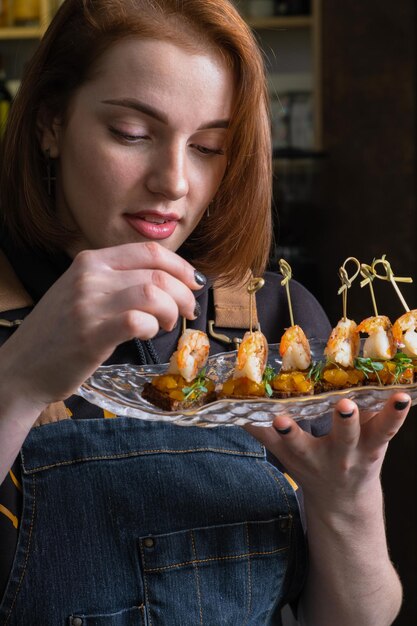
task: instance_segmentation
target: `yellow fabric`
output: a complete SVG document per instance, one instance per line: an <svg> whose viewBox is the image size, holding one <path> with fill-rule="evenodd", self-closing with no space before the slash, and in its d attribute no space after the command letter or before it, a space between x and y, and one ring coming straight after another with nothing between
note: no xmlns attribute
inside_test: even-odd
<svg viewBox="0 0 417 626"><path fill-rule="evenodd" d="M16 528L17 530L19 522L17 517L7 508L4 505L0 504L0 513L1 513L7 517L12 523L15 529Z"/></svg>
<svg viewBox="0 0 417 626"><path fill-rule="evenodd" d="M298 488L298 486L296 482L285 472L284 471L284 475L285 477L292 487L295 492Z"/></svg>
<svg viewBox="0 0 417 626"><path fill-rule="evenodd" d="M18 490L22 492L22 487L20 483L11 469L10 468L9 473L10 477L13 483Z"/></svg>

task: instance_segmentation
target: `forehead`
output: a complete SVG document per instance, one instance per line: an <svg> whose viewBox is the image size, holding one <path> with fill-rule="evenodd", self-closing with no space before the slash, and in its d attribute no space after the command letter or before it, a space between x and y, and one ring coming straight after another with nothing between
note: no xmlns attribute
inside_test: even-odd
<svg viewBox="0 0 417 626"><path fill-rule="evenodd" d="M199 51L195 47L192 49L167 41L152 39L130 38L114 44L103 53L96 63L90 76L90 80L83 86L90 96L110 98L114 97L141 98L145 97L150 100L149 104L156 106L165 105L169 102L174 106L181 106L190 109L204 105L204 114L221 117L230 115L234 92L234 83L233 72L219 52L206 47Z"/></svg>

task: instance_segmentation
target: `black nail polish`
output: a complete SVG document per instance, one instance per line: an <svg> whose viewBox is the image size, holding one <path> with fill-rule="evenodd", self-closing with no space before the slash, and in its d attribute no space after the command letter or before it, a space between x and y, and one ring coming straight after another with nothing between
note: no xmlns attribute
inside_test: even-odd
<svg viewBox="0 0 417 626"><path fill-rule="evenodd" d="M353 416L354 411L348 412L343 412L339 411L340 418L341 417L345 419L345 418L349 418Z"/></svg>
<svg viewBox="0 0 417 626"><path fill-rule="evenodd" d="M394 407L396 410L401 411L408 407L409 403L409 401L397 401L396 403L395 401Z"/></svg>
<svg viewBox="0 0 417 626"><path fill-rule="evenodd" d="M288 434L291 430L291 426L288 427L283 429L276 429L278 433L283 435Z"/></svg>
<svg viewBox="0 0 417 626"><path fill-rule="evenodd" d="M200 272L196 270L194 272L194 276L195 280L198 285L202 286L206 285L207 281L207 279L205 275Z"/></svg>
<svg viewBox="0 0 417 626"><path fill-rule="evenodd" d="M194 313L194 317L197 318L200 316L201 312L201 307L200 305L196 300L195 304Z"/></svg>

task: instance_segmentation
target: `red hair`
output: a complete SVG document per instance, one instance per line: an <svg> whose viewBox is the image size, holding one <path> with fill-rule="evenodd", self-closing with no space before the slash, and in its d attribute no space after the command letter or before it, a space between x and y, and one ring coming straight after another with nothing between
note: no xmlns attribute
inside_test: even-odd
<svg viewBox="0 0 417 626"><path fill-rule="evenodd" d="M228 167L219 189L210 207L210 216L203 219L187 243L193 262L203 272L212 277L222 276L223 282L236 282L242 279L250 267L256 275L264 270L271 246L271 153L268 99L262 55L251 31L229 0L65 0L55 16L26 69L20 89L13 104L4 138L0 194L1 213L6 230L20 245L42 248L48 250L64 249L73 235L59 221L55 214L54 199L48 195L45 182L46 168L36 128L41 115L64 118L72 95L88 78L96 61L109 46L124 38L135 36L174 41L183 46L217 51L233 71L235 78L235 97L231 125Z"/></svg>

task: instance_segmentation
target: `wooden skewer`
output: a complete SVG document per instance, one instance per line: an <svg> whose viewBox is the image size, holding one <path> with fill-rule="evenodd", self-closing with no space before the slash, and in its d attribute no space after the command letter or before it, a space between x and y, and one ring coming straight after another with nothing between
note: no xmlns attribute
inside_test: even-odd
<svg viewBox="0 0 417 626"><path fill-rule="evenodd" d="M374 292L372 282L377 277L372 267L366 264L361 264L361 275L366 279L360 282L360 287L362 288L368 284L369 284L372 302L375 316L378 316L378 311Z"/></svg>
<svg viewBox="0 0 417 626"><path fill-rule="evenodd" d="M361 265L358 259L354 257L348 257L339 269L339 276L341 280L342 284L338 291L338 295L342 294L343 320L346 321L347 317L347 293L353 282L356 278L360 271ZM357 269L353 276L349 279L345 266L350 261L355 262Z"/></svg>
<svg viewBox="0 0 417 626"><path fill-rule="evenodd" d="M400 277L394 276L391 266L387 259L385 253L381 258L373 261L372 266L372 270L375 274L376 277L382 280L390 281L396 292L400 300L404 307L406 312L411 311L401 292L397 284L398 282L407 283L412 283L413 279L410 277ZM385 276L376 273L375 268L378 264L382 264L386 272Z"/></svg>
<svg viewBox="0 0 417 626"><path fill-rule="evenodd" d="M294 320L289 284L292 277L292 270L290 265L283 259L279 259L279 265L280 271L284 278L281 282L281 286L285 286L286 290L291 326L295 326Z"/></svg>
<svg viewBox="0 0 417 626"><path fill-rule="evenodd" d="M260 277L256 278L255 277L250 280L248 285L247 290L249 294L250 320L250 333L253 333L253 310L254 300L256 292L260 290L264 286L265 282L264 279ZM258 323L258 328L260 331L260 326Z"/></svg>

